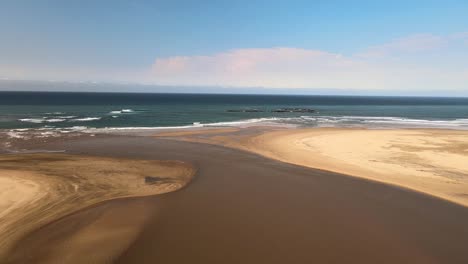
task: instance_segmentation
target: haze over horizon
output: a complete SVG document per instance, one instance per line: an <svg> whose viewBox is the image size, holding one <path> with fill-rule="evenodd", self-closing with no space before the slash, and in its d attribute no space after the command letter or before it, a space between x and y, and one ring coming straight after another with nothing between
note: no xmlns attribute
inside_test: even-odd
<svg viewBox="0 0 468 264"><path fill-rule="evenodd" d="M453 90L449 91L439 90L418 91L384 90L344 89L298 89L276 88L254 87L232 87L202 86L178 86L129 83L95 82L88 82L82 81L78 82L58 81L11 80L0 80L0 92L57 92L110 93L152 93L195 94L208 94L259 95L279 95L332 96L378 96L427 97L463 97L468 98L468 91L460 90Z"/></svg>
<svg viewBox="0 0 468 264"><path fill-rule="evenodd" d="M75 85L41 87L45 83L99 83L78 90L141 92L186 92L306 94L468 96L468 3L464 1L410 1L376 2L360 1L352 3L345 1L238 1L234 2L226 1L132 1L82 1L73 3L58 1L14 1L6 0L0 11L0 90L31 90L23 85L33 83L32 89L73 91L77 89ZM116 87L108 88L108 83L116 83Z"/></svg>

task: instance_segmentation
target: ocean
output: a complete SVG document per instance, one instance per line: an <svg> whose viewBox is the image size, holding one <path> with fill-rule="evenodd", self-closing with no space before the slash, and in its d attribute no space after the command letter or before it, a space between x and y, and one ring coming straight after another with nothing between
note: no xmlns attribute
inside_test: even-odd
<svg viewBox="0 0 468 264"><path fill-rule="evenodd" d="M0 92L0 130L5 131L25 131L32 130L68 132L73 131L89 131L177 128L259 125L263 124L285 126L324 127L358 127L381 128L397 127L408 128L441 128L468 129L468 98L400 97L353 96L319 96L273 95L187 94L102 93L31 92ZM302 108L297 112L288 112L292 108Z"/></svg>

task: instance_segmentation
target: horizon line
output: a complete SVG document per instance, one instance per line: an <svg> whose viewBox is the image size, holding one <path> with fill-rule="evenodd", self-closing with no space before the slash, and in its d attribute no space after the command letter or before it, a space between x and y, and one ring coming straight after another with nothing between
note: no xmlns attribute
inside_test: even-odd
<svg viewBox="0 0 468 264"><path fill-rule="evenodd" d="M353 89L331 88L284 88L227 86L201 85L196 85L192 86L186 85L175 85L153 84L130 82L118 82L104 81L100 82L92 81L34 80L30 80L10 79L0 78L0 92L26 92L77 93L113 93L136 94L201 94L224 95L251 95L290 96L327 96L370 97L417 97L440 98L468 98L468 91L458 90L451 90L447 91L439 90L421 90L419 93L414 91L408 94L392 94L392 92L404 92L397 90L381 89L375 90ZM102 86L102 88L110 88L104 86L109 86L113 85L121 87L129 86L146 87L171 88L177 88L182 90L168 92L166 91L144 91L140 90L132 91L116 91L112 90L86 91L82 91L73 89L57 89L40 87L39 90L35 90L30 87L15 87L3 90L1 85L6 83L17 84L59 84L75 86L77 85L96 86ZM223 88L227 91L183 91L188 88L197 89L216 89ZM256 89L265 91L251 92L246 92L242 90ZM460 94L454 96L442 95L439 93L449 93Z"/></svg>

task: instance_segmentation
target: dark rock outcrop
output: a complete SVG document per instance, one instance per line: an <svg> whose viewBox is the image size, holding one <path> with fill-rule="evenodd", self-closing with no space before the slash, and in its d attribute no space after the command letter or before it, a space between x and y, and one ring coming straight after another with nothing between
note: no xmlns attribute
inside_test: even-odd
<svg viewBox="0 0 468 264"><path fill-rule="evenodd" d="M278 113L314 113L315 111L314 109L304 108L281 108L277 109L271 111L273 112Z"/></svg>

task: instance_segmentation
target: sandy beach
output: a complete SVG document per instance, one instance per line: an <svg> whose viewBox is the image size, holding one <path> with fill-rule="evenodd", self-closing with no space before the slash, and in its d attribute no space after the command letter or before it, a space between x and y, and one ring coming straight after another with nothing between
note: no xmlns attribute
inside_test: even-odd
<svg viewBox="0 0 468 264"><path fill-rule="evenodd" d="M81 137L58 140L29 142L31 150L63 151L67 153L17 154L1 156L2 210L2 256L6 263L152 263L283 263L287 262L360 263L466 263L468 259L465 248L468 241L468 211L457 193L465 193L465 132L446 130L290 129L255 127L160 132L157 136L117 136ZM347 138L353 143L344 144Z"/></svg>
<svg viewBox="0 0 468 264"><path fill-rule="evenodd" d="M106 158L91 156L83 156L60 154L28 154L6 155L0 156L0 259L5 258L5 254L16 241L28 233L48 223L94 204L117 198L153 195L178 190L187 184L194 174L194 170L189 164L175 161L156 161ZM77 236L67 242L74 245L72 254L70 245L62 250L61 260L69 263L75 254L86 254L99 263L102 259L118 253L121 248L130 243L141 227L143 220L148 216L143 213L126 226L123 233L119 230L112 231L112 235L98 232ZM88 252L98 244L106 248L97 252ZM87 243L79 242L85 236Z"/></svg>
<svg viewBox="0 0 468 264"><path fill-rule="evenodd" d="M412 189L468 206L468 131L456 130L424 129L373 129L314 128L310 129L283 129L276 132L266 128L262 131L247 132L212 129L211 133L204 133L202 137L199 132L179 134L163 133L156 136L173 137L184 140L202 142L222 145L245 150L285 162L344 174L373 180ZM215 130L219 132L214 135Z"/></svg>
<svg viewBox="0 0 468 264"><path fill-rule="evenodd" d="M188 263L311 263L466 263L468 259L465 246L468 242L468 210L464 207L420 193L368 180L276 161L251 153L215 145L138 137L119 137L82 138L63 142L45 143L38 147L53 150L65 150L71 154L122 159L129 157L134 159L179 160L196 165L197 175L186 187L178 191L152 196L116 199L93 205L43 225L18 241L8 255L7 263L64 263L82 263L91 259L96 263ZM117 243L116 255L100 255L101 250L106 251L108 244L100 243L97 251L93 238L95 234L103 234ZM136 222L141 229L135 233L130 228L131 240L126 230Z"/></svg>

